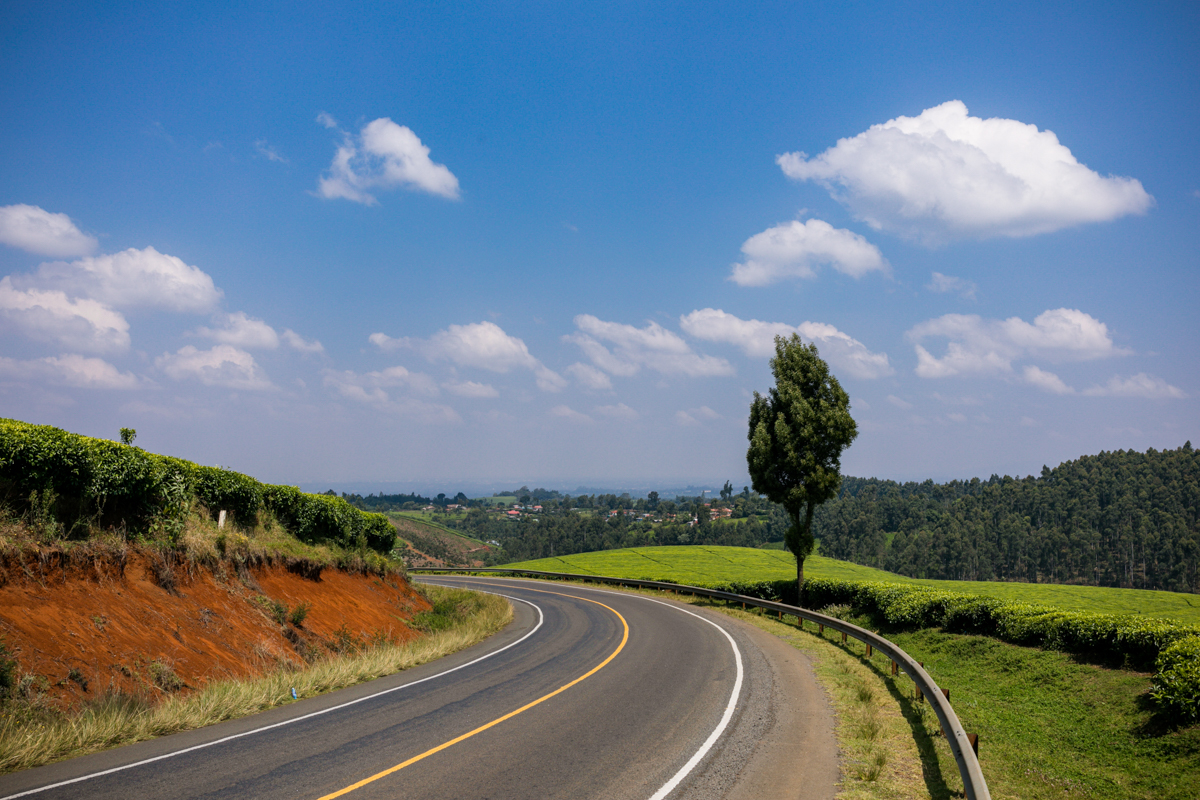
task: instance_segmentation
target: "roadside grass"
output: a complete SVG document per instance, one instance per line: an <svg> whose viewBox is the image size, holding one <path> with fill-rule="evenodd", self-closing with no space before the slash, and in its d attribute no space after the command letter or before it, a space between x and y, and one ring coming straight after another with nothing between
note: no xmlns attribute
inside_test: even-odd
<svg viewBox="0 0 1200 800"><path fill-rule="evenodd" d="M909 800L913 798L950 798L952 790L944 780L941 763L920 707L893 686L891 676L881 676L869 663L833 641L764 614L727 607L704 598L674 597L695 605L710 607L755 626L782 639L809 658L819 683L825 688L837 719L836 734L842 759L842 775L837 800ZM944 740L941 744L956 782L958 770ZM929 711L935 731L938 722Z"/></svg>
<svg viewBox="0 0 1200 800"><path fill-rule="evenodd" d="M738 581L745 582L795 579L795 560L789 551L717 546L658 546L593 552L503 565L508 568L579 573L638 579L654 579L696 585ZM843 580L868 580L926 585L940 589L997 597L1008 601L1033 603L1079 611L1132 614L1173 619L1200 625L1200 595L1148 590L988 581L951 581L914 579L813 554L805 562L805 576Z"/></svg>
<svg viewBox="0 0 1200 800"><path fill-rule="evenodd" d="M368 642L348 634L337 639L338 652L330 652L301 670L274 667L250 678L212 682L192 694L169 694L159 702L153 697L107 693L74 714L61 713L17 698L0 703L0 772L10 772L100 750L241 717L293 702L292 688L299 698L314 696L408 669L469 647L502 629L513 617L510 603L497 596L441 587L422 586L435 608L414 618L413 625L426 634L398 645L381 633Z"/></svg>

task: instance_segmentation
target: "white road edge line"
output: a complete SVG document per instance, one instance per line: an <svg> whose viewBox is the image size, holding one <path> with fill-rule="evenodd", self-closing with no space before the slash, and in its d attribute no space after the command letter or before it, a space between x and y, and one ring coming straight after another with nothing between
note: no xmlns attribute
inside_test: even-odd
<svg viewBox="0 0 1200 800"><path fill-rule="evenodd" d="M722 633L729 642L733 651L736 663L736 680L726 708L719 723L699 749L673 777L648 799L650 800L663 800L676 788L710 751L727 727L735 711L740 694L744 676L742 656L736 643L730 634L718 624L698 614L670 603L642 595L634 595L591 587L573 586L571 588L607 594L613 594L629 597L636 597L668 607L695 617L712 626ZM508 579L517 582L523 579ZM538 581L532 581L536 583L545 583Z"/></svg>
<svg viewBox="0 0 1200 800"><path fill-rule="evenodd" d="M503 652L523 642L539 630L544 621L543 611L534 602L495 592L475 590L528 604L538 612L538 622L526 635L504 647L460 665L409 683L381 691L325 709L265 726L143 760L6 796L0 800L13 800L141 766L281 727L336 711L435 679L470 666Z"/></svg>

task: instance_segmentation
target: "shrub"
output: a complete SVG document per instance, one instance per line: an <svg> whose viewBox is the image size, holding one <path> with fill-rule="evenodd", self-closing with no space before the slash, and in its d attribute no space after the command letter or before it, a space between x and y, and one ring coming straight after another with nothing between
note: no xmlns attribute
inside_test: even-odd
<svg viewBox="0 0 1200 800"><path fill-rule="evenodd" d="M396 531L384 515L364 512L337 497L305 494L294 487L265 485L251 477L230 470L203 466L181 459L149 453L131 445L77 435L52 427L0 418L0 502L28 515L45 537L58 538L71 530L86 530L88 522L125 529L137 535L159 536L174 544L182 530L187 508L194 497L214 514L220 510L231 511L238 526L253 526L260 511L268 510L289 532L308 543L330 542L346 548L368 548L388 554L395 544Z"/></svg>
<svg viewBox="0 0 1200 800"><path fill-rule="evenodd" d="M1162 707L1171 711L1181 719L1187 721L1200 721L1200 634L1178 639L1163 649L1156 661L1156 673L1152 684L1151 695Z"/></svg>
<svg viewBox="0 0 1200 800"><path fill-rule="evenodd" d="M859 612L880 614L888 625L904 628L940 627L948 631L992 636L1018 645L1047 648L1129 664L1136 668L1147 668L1156 663L1155 697L1179 713L1200 707L1200 649L1200 635L1200 628L1169 620L1144 617L1069 611L1035 604L1016 603L964 593L944 591L920 585L881 582L810 579L804 585L803 606L817 608L838 604L849 605ZM1178 646L1180 654L1197 653L1189 667L1183 654L1165 663L1163 656ZM1171 677L1163 678L1163 664L1171 666ZM1183 647L1180 642L1197 642Z"/></svg>

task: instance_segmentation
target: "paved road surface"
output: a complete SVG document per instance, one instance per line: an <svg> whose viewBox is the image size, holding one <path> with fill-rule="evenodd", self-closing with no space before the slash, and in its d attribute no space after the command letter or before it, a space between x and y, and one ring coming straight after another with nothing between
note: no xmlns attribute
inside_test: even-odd
<svg viewBox="0 0 1200 800"><path fill-rule="evenodd" d="M494 578L437 577L428 582L473 586L513 598L516 619L504 632L467 651L397 675L257 715L0 778L0 797L75 798L397 798L714 798L748 796L832 797L837 771L831 719L815 683L797 700L794 684L810 674L795 652L726 617L644 597L551 583Z"/></svg>

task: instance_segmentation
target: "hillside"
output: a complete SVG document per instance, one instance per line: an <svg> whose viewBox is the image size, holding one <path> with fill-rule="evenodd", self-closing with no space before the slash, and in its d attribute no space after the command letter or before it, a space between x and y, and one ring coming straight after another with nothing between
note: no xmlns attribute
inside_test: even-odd
<svg viewBox="0 0 1200 800"><path fill-rule="evenodd" d="M823 554L913 577L964 580L990 580L1089 585L1194 592L1200 591L1200 454L1188 443L1176 450L1118 451L1083 457L1023 479L993 476L988 480L911 483L845 478L840 497L819 508L814 524Z"/></svg>
<svg viewBox="0 0 1200 800"><path fill-rule="evenodd" d="M548 558L503 565L510 568L602 575L639 579L654 579L696 585L774 581L795 581L794 557L784 551L734 547L676 546L612 550ZM1134 614L1151 618L1166 618L1200 625L1200 598L1190 594L1147 590L987 581L974 582L915 579L822 556L811 556L806 562L806 577L848 581L879 581L917 585L996 598L1012 602L1023 602L1098 613Z"/></svg>

